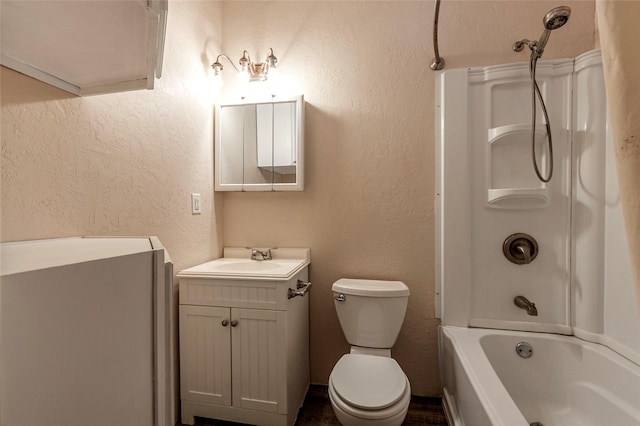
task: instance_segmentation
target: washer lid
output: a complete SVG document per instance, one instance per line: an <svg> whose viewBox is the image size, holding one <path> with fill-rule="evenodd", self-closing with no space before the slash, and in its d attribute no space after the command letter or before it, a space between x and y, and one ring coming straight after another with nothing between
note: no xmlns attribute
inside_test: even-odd
<svg viewBox="0 0 640 426"><path fill-rule="evenodd" d="M372 410L381 409L391 406L401 399L406 389L407 381L404 372L394 359L380 356L357 354L345 354L334 367L330 377L334 389L340 397L354 407Z"/></svg>

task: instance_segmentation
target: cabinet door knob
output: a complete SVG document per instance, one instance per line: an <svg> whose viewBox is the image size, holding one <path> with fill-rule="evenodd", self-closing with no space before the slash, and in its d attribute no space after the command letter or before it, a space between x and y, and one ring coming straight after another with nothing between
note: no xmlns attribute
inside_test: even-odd
<svg viewBox="0 0 640 426"><path fill-rule="evenodd" d="M229 323L230 322L226 319L224 319L221 323L223 327L226 327Z"/></svg>
<svg viewBox="0 0 640 426"><path fill-rule="evenodd" d="M238 321L236 320L232 320L230 324L231 324L232 327L236 327L238 325Z"/></svg>

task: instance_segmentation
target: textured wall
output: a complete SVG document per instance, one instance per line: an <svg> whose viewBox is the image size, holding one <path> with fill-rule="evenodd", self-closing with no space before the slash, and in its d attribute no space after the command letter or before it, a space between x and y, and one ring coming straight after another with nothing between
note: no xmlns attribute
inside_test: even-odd
<svg viewBox="0 0 640 426"><path fill-rule="evenodd" d="M436 328L439 322L434 316L434 74L431 70L433 2L225 2L223 6L223 50L234 59L245 49L260 60L271 46L280 60L279 64L286 89L303 93L306 100L306 187L303 193L228 193L224 195L224 245L303 246L312 248L311 340L312 382L326 384L331 367L348 348L337 320L329 287L339 277L359 277L403 280L411 289L407 316L393 354L410 378L414 394L439 395ZM442 2L440 28L441 53L451 68L528 60L527 53L515 54L510 45L520 38L537 39L542 31L542 18L557 2ZM544 58L572 57L594 47L594 2L567 2L574 10L569 25L553 33ZM238 94L231 81L224 93L228 97Z"/></svg>
<svg viewBox="0 0 640 426"><path fill-rule="evenodd" d="M219 203L214 202L212 176L212 97L206 90L208 65L219 48L221 33L219 2L170 2L163 74L153 91L138 91L79 98L6 68L1 68L2 169L1 240L8 241L82 235L157 235L170 252L177 270L218 256L222 242L220 224L215 215ZM193 191L202 193L203 214L192 216L190 208L190 195Z"/></svg>

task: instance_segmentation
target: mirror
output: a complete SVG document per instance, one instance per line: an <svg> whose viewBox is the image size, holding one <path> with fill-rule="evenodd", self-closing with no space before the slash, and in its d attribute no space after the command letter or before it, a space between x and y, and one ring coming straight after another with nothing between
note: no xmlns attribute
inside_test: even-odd
<svg viewBox="0 0 640 426"><path fill-rule="evenodd" d="M304 103L303 96L297 97L279 99L275 97L263 102L255 102L229 103L216 106L215 127L215 191L303 191L303 165Z"/></svg>

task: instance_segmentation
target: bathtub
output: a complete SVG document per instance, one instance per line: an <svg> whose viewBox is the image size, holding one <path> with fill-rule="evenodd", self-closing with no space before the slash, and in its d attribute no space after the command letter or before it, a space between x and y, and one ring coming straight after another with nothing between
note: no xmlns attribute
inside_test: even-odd
<svg viewBox="0 0 640 426"><path fill-rule="evenodd" d="M536 425L627 426L640 425L640 367L604 346L584 341L575 337L550 334L442 326L439 331L439 345L445 410L451 424L458 426L519 426ZM529 358L520 357L515 348L519 342L528 342L534 350Z"/></svg>

